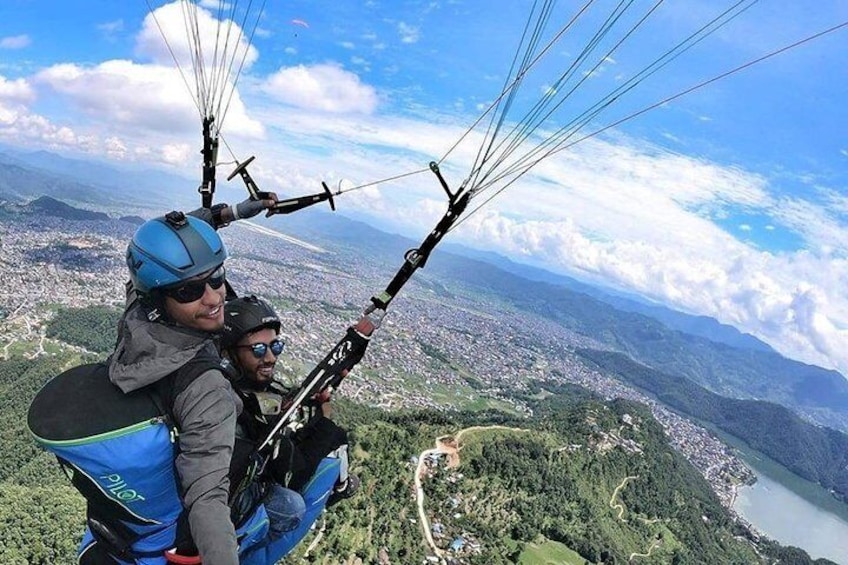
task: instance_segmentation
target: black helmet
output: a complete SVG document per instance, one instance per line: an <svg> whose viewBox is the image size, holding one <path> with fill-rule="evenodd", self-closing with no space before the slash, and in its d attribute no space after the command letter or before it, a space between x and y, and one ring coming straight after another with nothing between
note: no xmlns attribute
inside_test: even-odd
<svg viewBox="0 0 848 565"><path fill-rule="evenodd" d="M268 302L253 295L245 297L240 297L225 303L225 316L224 327L221 339L221 348L228 349L235 345L246 335L264 328L271 328L279 333L281 326L280 318Z"/></svg>

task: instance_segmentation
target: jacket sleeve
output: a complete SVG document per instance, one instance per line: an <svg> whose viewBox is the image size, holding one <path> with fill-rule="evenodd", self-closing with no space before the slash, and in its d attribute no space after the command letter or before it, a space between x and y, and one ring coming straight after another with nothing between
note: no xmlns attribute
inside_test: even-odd
<svg viewBox="0 0 848 565"><path fill-rule="evenodd" d="M238 408L232 389L220 371L210 370L199 376L176 397L173 408L173 414L179 428L179 452L175 463L182 487L184 504L187 510L192 537L205 565L238 565L237 543L228 505L228 472L233 449Z"/></svg>
<svg viewBox="0 0 848 565"><path fill-rule="evenodd" d="M291 471L292 475L288 487L294 490L301 490L310 479L323 458L340 446L347 443L347 433L330 419L319 414L311 419L305 426L296 432L294 439L295 453L292 459Z"/></svg>

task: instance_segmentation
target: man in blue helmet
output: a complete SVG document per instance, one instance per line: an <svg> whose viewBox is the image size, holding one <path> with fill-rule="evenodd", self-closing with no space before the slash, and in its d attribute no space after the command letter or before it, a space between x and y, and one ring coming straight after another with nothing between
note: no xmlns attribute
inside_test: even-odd
<svg viewBox="0 0 848 565"><path fill-rule="evenodd" d="M204 565L237 565L238 546L228 504L228 472L234 440L236 418L241 407L224 374L214 339L223 326L226 276L224 264L227 254L224 244L213 228L203 220L172 211L168 215L145 222L136 232L128 248L126 258L136 299L131 301L120 323L118 345L109 360L109 379L126 394L153 385L157 390L180 432L175 467L191 536Z"/></svg>
<svg viewBox="0 0 848 565"><path fill-rule="evenodd" d="M272 207L276 201L272 194L265 200L244 202L233 209L219 206L201 218L176 212L145 222L135 233L127 249L126 260L130 275L125 312L119 323L117 347L107 361L76 366L50 379L34 398L26 421L37 442L56 457L73 484L86 499L86 526L78 556L80 565L163 565L167 562L233 565L268 534L268 517L261 504L244 522L234 525L230 517L228 476L238 414L242 405L225 376L229 365L221 359L216 342L224 320L224 303L228 290L224 263L228 252L214 228Z"/></svg>

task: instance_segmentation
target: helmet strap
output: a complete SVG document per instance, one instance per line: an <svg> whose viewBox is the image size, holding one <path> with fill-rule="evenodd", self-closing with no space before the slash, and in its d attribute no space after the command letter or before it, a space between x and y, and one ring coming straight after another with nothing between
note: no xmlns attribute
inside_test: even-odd
<svg viewBox="0 0 848 565"><path fill-rule="evenodd" d="M238 357L232 349L225 349L222 356L229 361L229 363L233 370L229 374L233 383L238 383L240 385L248 381L244 376L244 370Z"/></svg>
<svg viewBox="0 0 848 565"><path fill-rule="evenodd" d="M225 357L229 362L233 370L228 375L232 377L230 380L237 388L256 392L264 390L266 387L261 387L252 379L247 377L246 371L233 348L225 350Z"/></svg>
<svg viewBox="0 0 848 565"><path fill-rule="evenodd" d="M143 294L139 293L139 297L141 304L145 311L146 316L149 322L169 323L169 317L164 303L165 299L161 292L155 289L147 294Z"/></svg>

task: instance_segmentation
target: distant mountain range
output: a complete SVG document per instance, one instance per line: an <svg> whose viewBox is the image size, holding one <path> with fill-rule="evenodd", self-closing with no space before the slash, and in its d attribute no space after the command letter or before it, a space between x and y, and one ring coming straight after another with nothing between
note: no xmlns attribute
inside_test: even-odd
<svg viewBox="0 0 848 565"><path fill-rule="evenodd" d="M0 146L0 200L25 200L44 195L56 197L84 207L95 206L116 209L150 205L159 202L169 202L173 206L196 206L200 203L196 196L192 198L194 188L189 180L157 171L139 171L98 163L66 158L55 154L43 151L28 152L5 146Z"/></svg>
<svg viewBox="0 0 848 565"><path fill-rule="evenodd" d="M54 198L47 196L41 196L25 205L25 210L30 213L48 215L62 218L70 220L88 220L92 221L105 220L109 219L108 214L86 210L74 207Z"/></svg>
<svg viewBox="0 0 848 565"><path fill-rule="evenodd" d="M569 277L534 267L516 263L505 257L495 253L476 250L461 245L445 242L434 252L432 263L438 263L442 257L457 256L477 260L467 265L482 264L491 265L500 271L514 275L531 283L547 284L589 296L620 311L636 313L655 319L668 328L736 348L775 353L772 347L755 337L741 332L733 327L706 316L696 316L679 312L657 304L650 304L611 289L590 285ZM282 218L273 218L269 221L276 224L275 228L303 239L320 241L322 246L331 248L335 245L354 246L372 253L385 255L387 261L401 263L404 252L420 243L399 235L387 233L364 223L318 209L310 209Z"/></svg>
<svg viewBox="0 0 848 565"><path fill-rule="evenodd" d="M474 251L454 245L451 253L442 248L435 252L424 269L415 277L448 286L453 282L498 296L521 308L552 319L571 330L590 337L614 351L624 353L639 362L669 374L682 375L716 393L729 397L766 400L788 406L817 423L848 431L848 381L839 373L784 358L760 341L707 317L692 316L642 302L559 275L515 263L494 254ZM275 229L332 250L342 247L373 255L389 266L403 264L403 252L419 243L400 236L380 231L366 224L311 207L298 213L265 220ZM69 190L83 186L41 170L19 166L16 170L33 185L20 190L32 195L41 187L52 186L51 194L67 194ZM88 170L83 165L42 154L28 156L40 162L48 160L68 174L76 170ZM37 199L32 205L72 215L71 211L49 200ZM102 185L86 193L92 203L105 194L114 194L116 190ZM105 178L123 178L120 171L101 168L98 172ZM3 183L4 176L0 175L0 195L6 194Z"/></svg>
<svg viewBox="0 0 848 565"><path fill-rule="evenodd" d="M736 347L671 328L658 319L642 313L621 310L592 296L549 283L529 281L490 264L442 253L432 258L429 266L446 285L455 280L510 301L515 306L555 321L564 327L602 343L611 350L623 353L637 361L663 372L683 376L718 394L729 397L768 400L791 408L817 423L848 431L848 381L837 372L791 360L769 350Z"/></svg>
<svg viewBox="0 0 848 565"><path fill-rule="evenodd" d="M658 320L670 329L701 337L738 348L770 352L775 352L772 347L753 336L743 333L729 325L720 323L715 318L687 314L676 311L661 305L647 302L639 297L635 297L606 287L593 286L564 275L556 274L546 270L514 262L507 258L495 253L476 250L460 245L447 243L444 248L457 254L476 259L493 265L505 271L526 279L564 287L570 290L591 296L622 311L639 313Z"/></svg>
<svg viewBox="0 0 848 565"><path fill-rule="evenodd" d="M0 201L0 213L11 214L24 214L56 217L74 221L103 221L111 219L109 214L76 207L50 196L41 196L30 201L24 203L6 202ZM146 220L138 216L120 216L118 220L135 225L140 225Z"/></svg>

